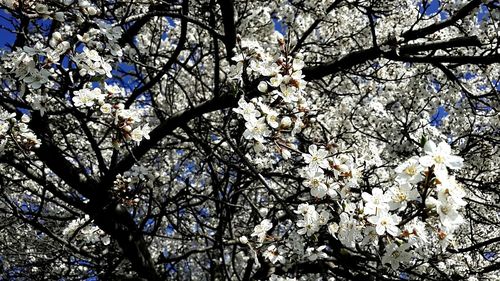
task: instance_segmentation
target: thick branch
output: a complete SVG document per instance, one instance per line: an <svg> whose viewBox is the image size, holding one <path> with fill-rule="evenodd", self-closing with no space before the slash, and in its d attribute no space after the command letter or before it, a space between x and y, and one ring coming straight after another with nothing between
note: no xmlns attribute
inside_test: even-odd
<svg viewBox="0 0 500 281"><path fill-rule="evenodd" d="M406 41L413 40L424 37L454 24L458 21L464 18L470 14L475 8L479 7L482 2L481 0L473 0L467 4L456 13L448 19L417 30L410 30L402 34L402 36Z"/></svg>
<svg viewBox="0 0 500 281"><path fill-rule="evenodd" d="M382 51L375 47L357 51L355 51L346 55L336 61L319 65L317 66L304 68L303 71L306 80L312 80L319 79L326 76L345 70L349 69L352 67L380 57L382 53Z"/></svg>
<svg viewBox="0 0 500 281"><path fill-rule="evenodd" d="M103 177L101 181L101 185L108 186L112 183L117 175L126 171L132 167L137 159L139 159L147 153L150 149L156 145L165 137L171 133L176 129L186 124L194 118L210 112L215 111L229 107L234 107L237 103L237 99L236 95L227 94L212 99L192 108L179 113L172 116L163 122L150 132L150 140L143 140L140 145L132 149L132 153L128 155Z"/></svg>
<svg viewBox="0 0 500 281"><path fill-rule="evenodd" d="M410 56L400 56L393 54L387 54L386 58L396 61L400 61L414 63L445 63L464 64L487 65L496 63L500 63L500 54L491 55L487 56L471 56L467 55L463 56L424 56L420 57Z"/></svg>
<svg viewBox="0 0 500 281"><path fill-rule="evenodd" d="M236 28L234 20L235 15L234 6L233 0L218 0L219 5L221 9L223 25L224 27L224 39L223 41L226 47L227 58L230 63L233 63L231 59L234 57L234 49L236 46Z"/></svg>
<svg viewBox="0 0 500 281"><path fill-rule="evenodd" d="M477 36L461 37L455 38L445 41L426 42L422 43L413 44L409 44L399 47L399 54L413 54L418 52L438 50L439 49L445 49L461 47L477 46L481 46L481 42L479 40Z"/></svg>
<svg viewBox="0 0 500 281"><path fill-rule="evenodd" d="M384 56L385 58L397 61L402 61L422 63L435 63L439 62L443 63L476 64L489 64L499 62L499 55L481 56L436 56L418 57L402 56L398 55L394 52L385 53L376 47L355 51L341 58L336 61L323 64L316 66L304 68L303 72L306 80L314 80L349 69L355 66L378 58ZM478 46L481 44L476 36L470 37L461 37L452 39L445 41L430 42L404 45L399 48L399 54L412 54L424 51L429 51L459 47Z"/></svg>

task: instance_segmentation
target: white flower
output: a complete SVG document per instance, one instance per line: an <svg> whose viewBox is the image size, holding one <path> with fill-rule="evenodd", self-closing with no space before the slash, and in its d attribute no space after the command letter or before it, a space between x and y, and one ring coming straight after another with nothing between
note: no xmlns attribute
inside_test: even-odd
<svg viewBox="0 0 500 281"><path fill-rule="evenodd" d="M73 102L76 107L92 107L95 103L99 103L99 104L103 103L106 94L102 94L101 90L99 88L95 88L91 90L86 88L81 90L77 91L74 92L74 96L72 99Z"/></svg>
<svg viewBox="0 0 500 281"><path fill-rule="evenodd" d="M149 135L150 129L148 125L147 124L140 128L141 127L136 128L131 132L130 133L130 138L137 143L141 142L143 138L148 139L149 139Z"/></svg>
<svg viewBox="0 0 500 281"><path fill-rule="evenodd" d="M283 84L280 87L280 91L278 91L278 95L283 98L283 102L288 103L294 102L298 101L298 96L296 93L296 88L292 86L288 86Z"/></svg>
<svg viewBox="0 0 500 281"><path fill-rule="evenodd" d="M73 102L76 107L81 107L85 106L90 107L94 105L94 99L89 90L87 89L82 89L82 90L74 92L74 96L72 99Z"/></svg>
<svg viewBox="0 0 500 281"><path fill-rule="evenodd" d="M463 199L466 195L465 191L459 183L457 183L454 176L446 178L438 178L440 183L436 185L437 195L438 193L438 198L442 203L447 201L454 205L458 207L464 206L468 203Z"/></svg>
<svg viewBox="0 0 500 281"><path fill-rule="evenodd" d="M122 94L124 92L123 88L122 88L115 84L109 84L105 83L105 90L110 93L116 95Z"/></svg>
<svg viewBox="0 0 500 281"><path fill-rule="evenodd" d="M316 211L314 206L306 204L300 204L299 207L299 213L302 213L305 217L301 220L297 220L297 226L302 229L297 230L297 233L301 235L307 234L309 236L315 233L319 230L320 225L326 224L329 218L329 214L325 213L320 214Z"/></svg>
<svg viewBox="0 0 500 281"><path fill-rule="evenodd" d="M452 231L456 229L460 225L465 221L462 216L458 211L459 206L453 204L452 202L446 201L437 200L433 198L428 198L429 204L434 205L439 217L442 224L448 231Z"/></svg>
<svg viewBox="0 0 500 281"><path fill-rule="evenodd" d="M389 213L385 210L381 210L374 216L368 217L367 221L375 225L376 231L378 235L382 235L387 233L393 236L397 236L400 230L397 225L401 220L399 216Z"/></svg>
<svg viewBox="0 0 500 281"><path fill-rule="evenodd" d="M419 161L422 165L426 167L430 167L434 165L436 170L444 170L446 166L451 169L458 169L462 168L463 164L463 158L457 156L451 155L451 147L445 142L441 142L438 146L431 140L426 142L424 147L424 151L427 155L420 157Z"/></svg>
<svg viewBox="0 0 500 281"><path fill-rule="evenodd" d="M364 207L364 214L370 215L375 214L379 211L384 211L389 210L389 206L388 203L391 199L391 197L386 195L380 188L375 188L372 190L372 194L365 192L362 193L362 197L365 201L366 203Z"/></svg>
<svg viewBox="0 0 500 281"><path fill-rule="evenodd" d="M354 218L344 211L340 216L339 228L337 236L340 242L346 246L351 248L355 248L356 242L361 238L360 228L358 224L358 220Z"/></svg>
<svg viewBox="0 0 500 281"><path fill-rule="evenodd" d="M271 78L269 82L269 86L270 85L275 88L279 87L281 83L283 80L283 76L281 74L277 74L277 75Z"/></svg>
<svg viewBox="0 0 500 281"><path fill-rule="evenodd" d="M396 271L399 267L399 264L402 263L407 262L411 260L411 255L408 251L411 245L407 243L403 243L403 244L399 246L395 243L391 243L393 244L389 244L386 248L386 251L382 258L382 263L385 264L390 264L391 268Z"/></svg>
<svg viewBox="0 0 500 281"><path fill-rule="evenodd" d="M408 202L416 200L419 198L419 192L408 183L404 183L393 187L389 189L388 194L391 200L389 202L390 210L402 209L406 208Z"/></svg>
<svg viewBox="0 0 500 281"><path fill-rule="evenodd" d="M304 186L311 188L311 195L318 198L323 198L327 193L328 189L325 183L325 179L322 170L318 170L314 171L308 171L307 174L307 178L305 182L304 180Z"/></svg>
<svg viewBox="0 0 500 281"><path fill-rule="evenodd" d="M419 159L416 155L402 164L398 166L395 170L397 174L396 179L403 183L407 182L412 183L417 183L421 181L424 177L422 173L424 169L419 163Z"/></svg>
<svg viewBox="0 0 500 281"><path fill-rule="evenodd" d="M249 241L247 237L245 236L241 236L239 239L240 243L245 244L247 244Z"/></svg>
<svg viewBox="0 0 500 281"><path fill-rule="evenodd" d="M265 121L265 118L258 118L260 119L256 119L250 120L245 123L246 129L243 134L243 136L247 139L253 139L261 143L267 142L264 138L269 136L271 133Z"/></svg>
<svg viewBox="0 0 500 281"><path fill-rule="evenodd" d="M330 213L328 211L324 210L319 213L318 220L318 224L322 225L326 225L330 219Z"/></svg>
<svg viewBox="0 0 500 281"><path fill-rule="evenodd" d="M258 242L262 243L265 239L266 235L266 232L270 230L271 229L273 225L271 221L267 219L264 219L260 224L255 226L254 228L254 232L250 235L252 236L256 236L258 240Z"/></svg>
<svg viewBox="0 0 500 281"><path fill-rule="evenodd" d="M21 118L21 122L25 123L29 123L31 119L28 115L24 114L23 114Z"/></svg>
<svg viewBox="0 0 500 281"><path fill-rule="evenodd" d="M101 105L100 110L102 113L107 114L111 113L112 109L112 108L111 104L107 103L105 103Z"/></svg>
<svg viewBox="0 0 500 281"><path fill-rule="evenodd" d="M325 246L319 246L321 247L313 248L315 247L310 247L306 249L306 253L305 253L309 261L315 261L319 259L323 259L328 257L328 255L322 251L327 247Z"/></svg>
<svg viewBox="0 0 500 281"><path fill-rule="evenodd" d="M48 14L49 12L48 7L46 5L40 4L36 4L35 9L38 14Z"/></svg>
<svg viewBox="0 0 500 281"><path fill-rule="evenodd" d="M292 121L290 117L286 116L282 118L280 122L280 126L284 128L288 128L292 125Z"/></svg>
<svg viewBox="0 0 500 281"><path fill-rule="evenodd" d="M303 219L305 220L299 220L296 225L302 229L297 230L297 233L301 235L308 234L306 235L310 236L315 233L319 230L319 224L316 222L318 221Z"/></svg>
<svg viewBox="0 0 500 281"><path fill-rule="evenodd" d="M426 225L424 222L420 221L416 218L414 220L404 226L404 230L402 234L403 236L407 237L409 243L418 245L420 244L424 244L428 243L428 235L426 229Z"/></svg>
<svg viewBox="0 0 500 281"><path fill-rule="evenodd" d="M278 112L274 110L273 110L266 105L262 103L259 104L259 105L266 118L267 123L273 128L277 128L279 127L278 118Z"/></svg>
<svg viewBox="0 0 500 281"><path fill-rule="evenodd" d="M282 247L278 247L278 248L274 245L270 245L263 254L263 257L266 258L271 261L272 264L276 264L278 262L282 264L285 264L285 257L281 254L285 253L284 249Z"/></svg>
<svg viewBox="0 0 500 281"><path fill-rule="evenodd" d="M316 145L315 146L314 144L309 146L308 150L309 154L303 154L304 160L307 164L309 164L310 169L314 170L318 169L318 167L324 168L325 169L329 167L329 163L327 160L328 152L324 149L318 149Z"/></svg>
<svg viewBox="0 0 500 281"><path fill-rule="evenodd" d="M304 61L297 58L295 58L292 63L293 67L293 68L295 71L300 70L303 68L305 64Z"/></svg>
<svg viewBox="0 0 500 281"><path fill-rule="evenodd" d="M243 98L241 98L238 103L239 107L238 108L234 108L233 111L237 113L242 115L245 120L248 121L254 120L259 117L261 116L261 115L260 111L256 110L255 105L251 102L247 103Z"/></svg>
<svg viewBox="0 0 500 281"><path fill-rule="evenodd" d="M334 222L334 223L329 224L328 227L328 232L334 237L336 237L336 235L339 229L339 225L338 224Z"/></svg>
<svg viewBox="0 0 500 281"><path fill-rule="evenodd" d="M293 212L296 212L294 213L299 214L305 216L309 213L315 211L315 209L313 205L309 205L308 203L301 203L303 204L299 204L297 210Z"/></svg>

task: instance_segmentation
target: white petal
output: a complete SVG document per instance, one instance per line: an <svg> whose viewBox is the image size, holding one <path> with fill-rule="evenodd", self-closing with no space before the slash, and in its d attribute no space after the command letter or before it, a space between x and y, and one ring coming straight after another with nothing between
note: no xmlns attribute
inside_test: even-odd
<svg viewBox="0 0 500 281"><path fill-rule="evenodd" d="M440 153L444 155L448 155L451 154L451 148L449 144L445 142L440 142L437 148Z"/></svg>
<svg viewBox="0 0 500 281"><path fill-rule="evenodd" d="M429 167L433 165L434 163L432 156L428 155L426 155L419 158L419 160L420 164L425 167Z"/></svg>
<svg viewBox="0 0 500 281"><path fill-rule="evenodd" d="M426 142L424 146L424 152L427 154L432 154L436 151L436 147L437 148L435 143L431 140L430 140Z"/></svg>
<svg viewBox="0 0 500 281"><path fill-rule="evenodd" d="M446 166L447 166L451 169L459 169L463 167L463 158L456 156L451 155L447 157L446 162Z"/></svg>

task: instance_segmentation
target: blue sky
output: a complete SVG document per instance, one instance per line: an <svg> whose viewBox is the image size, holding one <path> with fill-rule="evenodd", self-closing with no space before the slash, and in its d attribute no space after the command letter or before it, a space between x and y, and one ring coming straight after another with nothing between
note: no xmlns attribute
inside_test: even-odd
<svg viewBox="0 0 500 281"><path fill-rule="evenodd" d="M0 9L0 49L4 48L8 45L12 45L14 42L16 38L15 34L8 31L9 30L13 30L14 28L13 24L7 19L11 18L10 14L5 11L4 9Z"/></svg>

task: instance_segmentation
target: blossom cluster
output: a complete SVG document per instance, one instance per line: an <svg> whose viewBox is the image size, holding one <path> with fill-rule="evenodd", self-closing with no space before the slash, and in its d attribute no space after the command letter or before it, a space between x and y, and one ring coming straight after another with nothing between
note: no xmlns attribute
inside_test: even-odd
<svg viewBox="0 0 500 281"><path fill-rule="evenodd" d="M437 145L431 140L426 143L421 157L411 157L395 169L395 183L386 188L374 188L369 192L356 193L352 190L339 197L335 195L330 203L320 204L301 203L294 212L299 215L296 222L296 233L308 241L310 236L320 235L321 229L326 229L328 233L337 239L346 247L354 250L359 246L371 252L380 254L382 264L388 264L395 271L403 264L407 265L416 258L426 256L419 249L439 244L444 251L453 241L453 233L463 222L460 210L466 203L464 199L466 193L447 170L456 170L462 167L462 158L451 154L450 146L443 141ZM304 161L309 164L308 168L316 173L319 169L330 168L326 159L327 152L313 147ZM273 225L269 219L265 219L256 227L251 235L256 236L259 244L265 243L267 237L272 237L269 232ZM271 243L265 255L273 263L290 258L292 253L279 250L279 243ZM312 188L326 185L326 176L310 178L305 182L318 181ZM317 197L317 191L311 191L311 197ZM280 241L277 236L267 241ZM333 208L337 204L341 204L342 208ZM384 245L381 249L380 242Z"/></svg>
<svg viewBox="0 0 500 281"><path fill-rule="evenodd" d="M271 142L282 143L281 156L295 166L303 167L300 171L303 186L309 191L310 197L298 205L294 211L297 216L292 224L265 218L254 229L250 237L256 237L256 247L266 247L263 256L274 264L301 258L317 250L319 254L314 257L327 258L328 245L313 245L310 241L326 232L347 248L355 250L359 247L380 257L381 262L396 271L403 265L408 265L417 257L425 258L426 253L423 248L438 245L444 250L453 243L453 232L464 223L460 211L465 204L465 193L449 171L455 171L463 167L463 159L452 154L450 145L443 141L437 145L431 140L427 141L422 151L424 155L411 157L393 170L391 180L386 184L365 190L359 184L363 171L355 154L344 151L333 141L326 143L313 143L307 146L302 145L293 136L307 128L310 132L315 129L316 119L311 117L311 110L308 105L306 89L301 70L304 64L302 60L290 57L283 42L278 39L280 52L274 55L267 54L257 43L242 41L241 46L244 52L233 59L238 63L232 69L232 77L241 82L249 78L260 81L257 88L261 96L250 98L242 97L234 111L246 122L243 137L253 143L256 155L270 149L264 143ZM287 240L295 237L309 247L289 247ZM296 236L283 237L278 229L294 229ZM300 152L306 147L306 152Z"/></svg>
<svg viewBox="0 0 500 281"><path fill-rule="evenodd" d="M89 216L85 214L85 216L71 221L62 231L62 235L67 238L78 237L77 241L81 241L81 243L85 244L84 248L95 246L96 243L100 242L105 245L110 245L110 237L103 232L100 228L92 224Z"/></svg>
<svg viewBox="0 0 500 281"><path fill-rule="evenodd" d="M303 79L302 70L304 63L299 56L295 58L287 55L284 41L278 33L277 38L280 45L280 51L272 55L266 52L257 42L250 40L243 40L240 47L246 51L232 59L238 64L232 67L231 78L242 82L243 77L264 78L258 85L259 97L241 97L238 108L233 109L245 120L245 130L243 134L245 139L253 141L255 150L261 152L264 148L263 144L268 141L273 130L278 132L283 137L288 134L287 144L292 143L293 136L304 128L303 117L308 108L304 90L307 83ZM283 147L281 151L284 157L290 154L287 148Z"/></svg>
<svg viewBox="0 0 500 281"><path fill-rule="evenodd" d="M96 50L91 50L85 46L82 52L74 55L73 59L77 64L79 68L79 74L83 76L87 75L94 76L99 75L101 76L112 77L111 71L112 69L111 65L102 58Z"/></svg>
<svg viewBox="0 0 500 281"><path fill-rule="evenodd" d="M30 121L30 117L26 115L22 115L22 117L18 120L15 113L10 114L6 113L0 113L0 155L8 143L10 138L13 142L11 144L21 148L26 151L29 151L40 147L41 141L27 125Z"/></svg>
<svg viewBox="0 0 500 281"><path fill-rule="evenodd" d="M94 109L98 108L102 116L118 128L125 140L131 140L138 143L144 139L148 139L149 137L150 128L148 124L141 124L142 120L139 110L129 108L125 108L125 105L121 103L113 103L113 99L121 97L124 93L124 89L115 84L104 83L104 89L97 87L91 89L90 86L74 92L72 99L74 105L79 108L84 109L90 108Z"/></svg>

